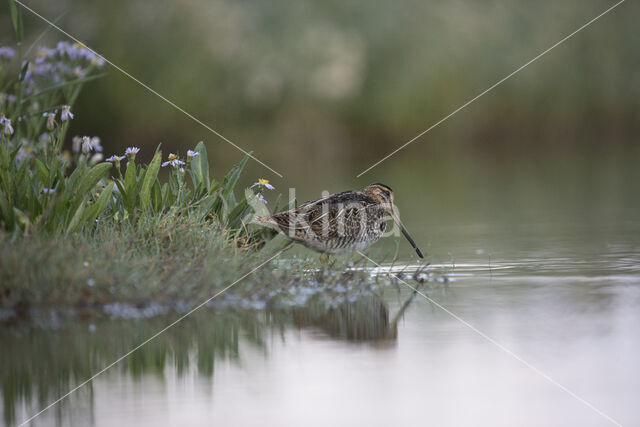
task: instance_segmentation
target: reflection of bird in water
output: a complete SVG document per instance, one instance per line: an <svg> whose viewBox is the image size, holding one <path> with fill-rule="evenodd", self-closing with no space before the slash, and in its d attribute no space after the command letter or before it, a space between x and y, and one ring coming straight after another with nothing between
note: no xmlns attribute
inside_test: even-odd
<svg viewBox="0 0 640 427"><path fill-rule="evenodd" d="M322 330L332 337L345 339L349 341L383 341L388 340L395 341L397 337L397 329L398 323L418 292L414 291L408 299L402 305L394 317L390 319L389 309L384 301L377 295L361 298L353 302L345 302L334 308L326 310L315 310L311 304L295 310L293 315L295 325L300 328L309 327L316 327Z"/></svg>
<svg viewBox="0 0 640 427"><path fill-rule="evenodd" d="M254 222L274 228L294 241L323 254L335 254L353 250L361 250L376 242L385 231L388 215L392 218L399 227L420 258L424 257L394 211L393 191L388 186L377 183L366 187L361 191L347 191L327 196L314 201L307 202L291 210L267 216L256 217Z"/></svg>

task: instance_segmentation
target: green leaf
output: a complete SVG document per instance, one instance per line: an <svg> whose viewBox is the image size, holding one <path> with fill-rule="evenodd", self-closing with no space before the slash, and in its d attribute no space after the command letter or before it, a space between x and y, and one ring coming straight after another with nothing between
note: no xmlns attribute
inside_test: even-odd
<svg viewBox="0 0 640 427"><path fill-rule="evenodd" d="M97 217L107 206L111 198L112 192L114 187L114 183L112 182L104 188L100 195L93 205L91 205L87 212L85 216L85 222L88 224L92 223Z"/></svg>
<svg viewBox="0 0 640 427"><path fill-rule="evenodd" d="M230 209L233 209L237 204L235 196L235 193L232 191L229 195L226 201Z"/></svg>
<svg viewBox="0 0 640 427"><path fill-rule="evenodd" d="M224 197L222 197L222 192L220 192L218 197L215 202L212 209L212 213L213 213L217 216L219 220L223 222L227 220L230 209L229 205Z"/></svg>
<svg viewBox="0 0 640 427"><path fill-rule="evenodd" d="M158 182L157 178L152 187L151 195L152 205L155 213L157 213L161 211L162 205L162 193L159 181Z"/></svg>
<svg viewBox="0 0 640 427"><path fill-rule="evenodd" d="M5 194L1 189L0 192L0 224L4 222L4 226L9 230L13 229L15 224L14 211Z"/></svg>
<svg viewBox="0 0 640 427"><path fill-rule="evenodd" d="M239 227L241 223L241 219L244 217L244 213L248 210L249 206L246 198L239 203L233 209L228 216L227 221L228 224L231 229L234 229Z"/></svg>
<svg viewBox="0 0 640 427"><path fill-rule="evenodd" d="M30 183L31 179L27 178L28 166L28 162L24 161L18 170L15 175L14 182L18 196L23 196L26 191L26 186Z"/></svg>
<svg viewBox="0 0 640 427"><path fill-rule="evenodd" d="M84 201L82 201L76 210L72 218L67 227L66 231L67 233L71 233L75 231L81 224L81 220L83 217L84 210L86 205Z"/></svg>
<svg viewBox="0 0 640 427"><path fill-rule="evenodd" d="M73 193L77 186L77 183L81 181L84 174L86 170L86 167L85 163L80 163L72 173L66 181L66 186L64 191L64 195L66 199L70 199L72 197Z"/></svg>
<svg viewBox="0 0 640 427"><path fill-rule="evenodd" d="M126 192L122 183L121 180L117 179L115 181L117 187L120 194L122 203L125 203L126 193Z"/></svg>
<svg viewBox="0 0 640 427"><path fill-rule="evenodd" d="M22 229L28 228L30 221L28 216L24 214L21 210L15 207L13 208L16 220L17 225Z"/></svg>
<svg viewBox="0 0 640 427"><path fill-rule="evenodd" d="M157 152L154 156L148 167L144 176L142 187L140 193L140 203L142 210L146 209L150 201L151 189L156 180L160 168L161 160L161 152Z"/></svg>
<svg viewBox="0 0 640 427"><path fill-rule="evenodd" d="M125 173L124 182L125 193L123 194L125 206L131 216L133 216L137 195L135 192L136 182L136 168L135 163L130 161L127 165L127 168Z"/></svg>
<svg viewBox="0 0 640 427"><path fill-rule="evenodd" d="M222 198L226 201L228 201L230 195L234 189L241 174L246 164L249 157L246 155L239 164L233 167L229 173L225 176L223 184L223 191Z"/></svg>
<svg viewBox="0 0 640 427"><path fill-rule="evenodd" d="M4 169L8 169L12 160L10 156L10 154L7 150L8 146L4 144L0 144L0 164L3 168Z"/></svg>
<svg viewBox="0 0 640 427"><path fill-rule="evenodd" d="M48 185L49 170L48 170L47 166L38 159L36 157L35 161L36 169L38 170L40 177L40 179L43 184L44 185Z"/></svg>
<svg viewBox="0 0 640 427"><path fill-rule="evenodd" d="M135 190L136 178L136 168L135 163L129 161L126 170L124 180L124 186L128 196Z"/></svg>
<svg viewBox="0 0 640 427"><path fill-rule="evenodd" d="M206 196L201 202L199 206L199 215L201 220L204 220L212 210L213 207L220 194L216 193L211 195Z"/></svg>
<svg viewBox="0 0 640 427"><path fill-rule="evenodd" d="M23 39L23 29L22 16L16 5L15 0L9 0L9 5L11 18L18 43L21 43Z"/></svg>
<svg viewBox="0 0 640 427"><path fill-rule="evenodd" d="M75 193L77 197L84 197L99 181L111 168L112 164L108 162L104 162L94 166L83 176L81 181Z"/></svg>
<svg viewBox="0 0 640 427"><path fill-rule="evenodd" d="M164 183L161 188L162 200L162 206L166 206L164 207L170 206L173 202L172 192L169 183Z"/></svg>
<svg viewBox="0 0 640 427"><path fill-rule="evenodd" d="M70 194L67 198L69 204L67 209L72 212L75 212L83 202L85 197L95 186L99 181L108 171L113 166L108 161L94 166L82 175L78 176L71 186L70 184L64 194ZM73 176L75 172L71 174L70 181Z"/></svg>
<svg viewBox="0 0 640 427"><path fill-rule="evenodd" d="M201 140L196 146L195 151L201 154L192 160L191 167L193 172L196 179L196 184L194 187L198 188L201 185L208 193L210 189L209 169L209 165L207 152L204 144Z"/></svg>

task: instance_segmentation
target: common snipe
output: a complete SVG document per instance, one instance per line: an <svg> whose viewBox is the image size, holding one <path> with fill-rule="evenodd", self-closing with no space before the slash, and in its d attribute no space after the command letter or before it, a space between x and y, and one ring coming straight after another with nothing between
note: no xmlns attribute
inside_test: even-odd
<svg viewBox="0 0 640 427"><path fill-rule="evenodd" d="M376 242L385 233L388 216L392 218L399 227L420 258L424 257L393 209L393 190L386 185L375 183L366 187L361 191L347 191L327 196L314 201L307 202L291 210L267 216L256 217L254 222L273 228L287 236L294 241L323 254L334 254L354 250L361 250Z"/></svg>

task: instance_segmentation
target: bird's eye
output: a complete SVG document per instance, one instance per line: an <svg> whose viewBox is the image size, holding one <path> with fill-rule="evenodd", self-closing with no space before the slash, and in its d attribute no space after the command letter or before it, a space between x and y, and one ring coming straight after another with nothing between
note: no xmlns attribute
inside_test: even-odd
<svg viewBox="0 0 640 427"><path fill-rule="evenodd" d="M389 199L390 195L390 192L386 190L383 191L387 198L388 197Z"/></svg>

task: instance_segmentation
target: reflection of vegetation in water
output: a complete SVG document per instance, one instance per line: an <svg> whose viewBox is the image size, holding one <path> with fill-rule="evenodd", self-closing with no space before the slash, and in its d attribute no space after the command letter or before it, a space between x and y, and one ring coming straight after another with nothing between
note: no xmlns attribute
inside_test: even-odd
<svg viewBox="0 0 640 427"><path fill-rule="evenodd" d="M15 407L22 401L41 408L65 393L164 327L173 319L163 317L143 320L101 320L94 323L73 319L64 322L64 327L54 329L35 327L31 324L8 327L0 329L0 339L5 345L2 368L2 388L5 422L10 423L15 420ZM215 360L221 358L235 360L239 355L239 341L241 336L250 343L261 346L263 331L266 326L265 315L259 312L227 310L223 312L198 312L184 320L179 327L170 329L139 349L112 369L137 379L145 375L163 376L166 365L173 365L178 374L185 373L192 364L196 363L198 375L213 376Z"/></svg>
<svg viewBox="0 0 640 427"><path fill-rule="evenodd" d="M112 369L120 374L139 379L145 375L163 377L166 366L173 366L179 376L195 366L200 376L211 377L214 373L216 360L238 360L240 356L240 341L263 349L265 345L263 338L268 330L282 334L287 326L318 328L332 337L356 341L379 340L395 340L397 333L397 322L411 302L413 296L408 299L392 319L387 305L382 298L371 291L367 293L346 292L342 299L336 299L335 295L328 298L322 293L308 298L302 306L286 306L264 310L246 310L231 308L199 311L139 349ZM16 408L25 403L27 413L34 413L94 374L177 318L179 314L136 320L80 319L74 316L65 319L59 314L51 314L29 323L25 322L0 329L0 340L3 344L2 370L2 389L5 423L13 423L16 419ZM74 407L92 407L93 391L89 383L67 403ZM57 417L69 416L61 409L56 409ZM107 371L106 376L115 374Z"/></svg>

